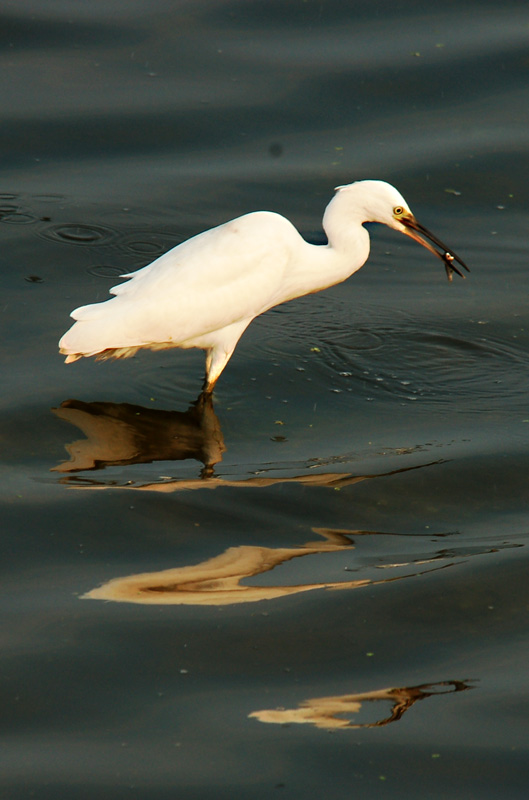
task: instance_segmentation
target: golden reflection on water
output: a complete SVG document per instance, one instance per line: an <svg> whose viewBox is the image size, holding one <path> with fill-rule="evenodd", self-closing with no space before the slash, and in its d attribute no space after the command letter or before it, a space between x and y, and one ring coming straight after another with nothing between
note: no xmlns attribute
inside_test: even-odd
<svg viewBox="0 0 529 800"><path fill-rule="evenodd" d="M271 477L253 474L238 480L216 477L213 472L214 465L221 460L225 447L219 421L213 409L211 398L200 397L186 412L152 410L132 405L68 400L53 412L59 417L79 427L88 438L66 445L71 459L55 467L54 471L63 473L62 482L78 488L101 489L115 488L144 491L170 492L223 486L235 488L269 487L276 484L293 483L322 487L339 488L367 480L431 466L439 462L412 466L377 474L355 475L349 473L309 471L314 464L302 464L303 474ZM323 540L308 542L302 546L274 548L250 545L229 548L224 552L201 563L149 573L142 573L114 579L84 595L85 598L147 604L229 605L275 599L314 590L338 590L353 589L405 579L453 566L459 558L485 552L484 547L452 548L433 552L428 548L420 558L406 552L400 560L374 558L369 568L384 569L387 577L376 580L371 576L345 581L327 581L288 585L247 586L241 582L270 571L295 558L354 549L351 537L389 535L382 532L312 528ZM100 469L112 465L129 465L160 460L180 460L194 457L204 465L199 478L160 478L160 482L137 484L130 480L121 485L112 480L106 482L64 475L69 472ZM417 567L435 562L444 562L421 571Z"/></svg>
<svg viewBox="0 0 529 800"><path fill-rule="evenodd" d="M365 579L292 585L254 586L241 585L242 580L267 572L286 562L299 557L355 549L349 536L366 534L360 531L344 531L314 528L314 532L323 537L323 541L309 542L299 547L289 548L273 548L254 546L231 547L221 554L198 564L150 573L144 573L114 579L83 595L82 599L94 599L146 604L181 605L226 605L275 599L308 591L323 589L338 590L353 589L401 580L445 568L448 564L430 569L378 580ZM395 565L399 567L429 563L436 558Z"/></svg>
<svg viewBox="0 0 529 800"><path fill-rule="evenodd" d="M418 701L434 696L459 692L474 688L469 681L446 681L409 687L387 688L369 692L316 698L305 700L295 709L268 709L252 712L248 716L264 723L283 724L310 724L325 730L370 728L381 727L397 721ZM390 706L390 713L370 722L355 723L354 718L366 703L375 703L382 701Z"/></svg>

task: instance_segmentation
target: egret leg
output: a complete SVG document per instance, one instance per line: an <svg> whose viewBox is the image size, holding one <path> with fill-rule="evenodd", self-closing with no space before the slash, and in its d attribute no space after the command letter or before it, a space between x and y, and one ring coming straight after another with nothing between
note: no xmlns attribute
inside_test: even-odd
<svg viewBox="0 0 529 800"><path fill-rule="evenodd" d="M247 319L240 322L230 325L218 332L218 344L208 348L206 358L206 375L202 391L206 394L211 394L217 381L232 355L239 340L244 331L251 321L251 319Z"/></svg>
<svg viewBox="0 0 529 800"><path fill-rule="evenodd" d="M206 362L206 374L203 386L203 392L206 396L212 394L215 385L222 372L229 360L233 352L233 349L229 352L216 348L212 348L207 351Z"/></svg>

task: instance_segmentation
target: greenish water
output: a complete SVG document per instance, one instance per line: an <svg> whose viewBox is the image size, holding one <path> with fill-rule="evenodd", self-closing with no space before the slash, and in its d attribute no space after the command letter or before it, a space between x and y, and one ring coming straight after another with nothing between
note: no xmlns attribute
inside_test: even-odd
<svg viewBox="0 0 529 800"><path fill-rule="evenodd" d="M518 5L467 2L429 9L420 4L280 2L37 3L23 0L3 8L2 181L0 188L2 375L0 426L2 550L2 792L8 798L248 798L321 796L467 798L525 797L527 782L527 631L528 453L527 96L526 15ZM200 414L193 405L202 381L203 357L199 352L144 353L123 362L64 364L56 345L75 306L104 299L119 275L142 266L187 237L250 210L265 208L286 214L311 242L322 242L321 216L336 184L369 177L391 181L401 190L419 219L458 252L472 268L468 280L447 282L441 264L413 242L374 225L369 264L344 284L273 310L250 325L217 387L213 407ZM122 593L103 602L93 591Z"/></svg>

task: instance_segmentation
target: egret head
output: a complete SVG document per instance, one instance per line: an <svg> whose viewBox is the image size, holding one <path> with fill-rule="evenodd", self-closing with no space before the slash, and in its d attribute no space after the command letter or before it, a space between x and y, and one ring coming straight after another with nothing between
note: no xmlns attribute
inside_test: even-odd
<svg viewBox="0 0 529 800"><path fill-rule="evenodd" d="M468 272L469 269L462 260L427 229L418 222L404 199L395 187L383 181L366 180L343 186L336 187L336 191L345 195L354 205L356 212L360 213L364 222L372 221L382 223L412 238L442 260L445 266L448 279L452 280L453 271L464 278L464 275L454 263L455 261Z"/></svg>
<svg viewBox="0 0 529 800"><path fill-rule="evenodd" d="M361 217L363 222L377 222L385 224L398 230L404 232L400 219L401 215L412 215L407 203L395 187L384 181L372 180L365 180L342 186L338 186L335 190L343 201L347 202L351 213Z"/></svg>

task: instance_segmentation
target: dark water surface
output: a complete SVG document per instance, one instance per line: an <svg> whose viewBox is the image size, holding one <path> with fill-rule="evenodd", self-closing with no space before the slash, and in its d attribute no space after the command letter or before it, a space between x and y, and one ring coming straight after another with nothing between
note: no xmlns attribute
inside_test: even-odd
<svg viewBox="0 0 529 800"><path fill-rule="evenodd" d="M1 670L1 797L42 799L295 798L526 798L528 779L528 542L529 325L528 316L529 31L526 7L519 3L465 2L437 4L384 2L97 0L86 2L7 0L0 11L2 86L0 215L2 412L0 417L3 623ZM195 407L204 365L200 351L145 353L125 362L63 364L56 347L73 307L105 298L119 275L141 266L193 234L250 210L265 208L285 213L311 242L323 242L320 219L335 185L363 178L382 178L398 186L421 221L461 254L473 272L449 285L440 263L410 240L374 225L371 262L347 283L271 311L250 326L218 385L213 407Z"/></svg>

